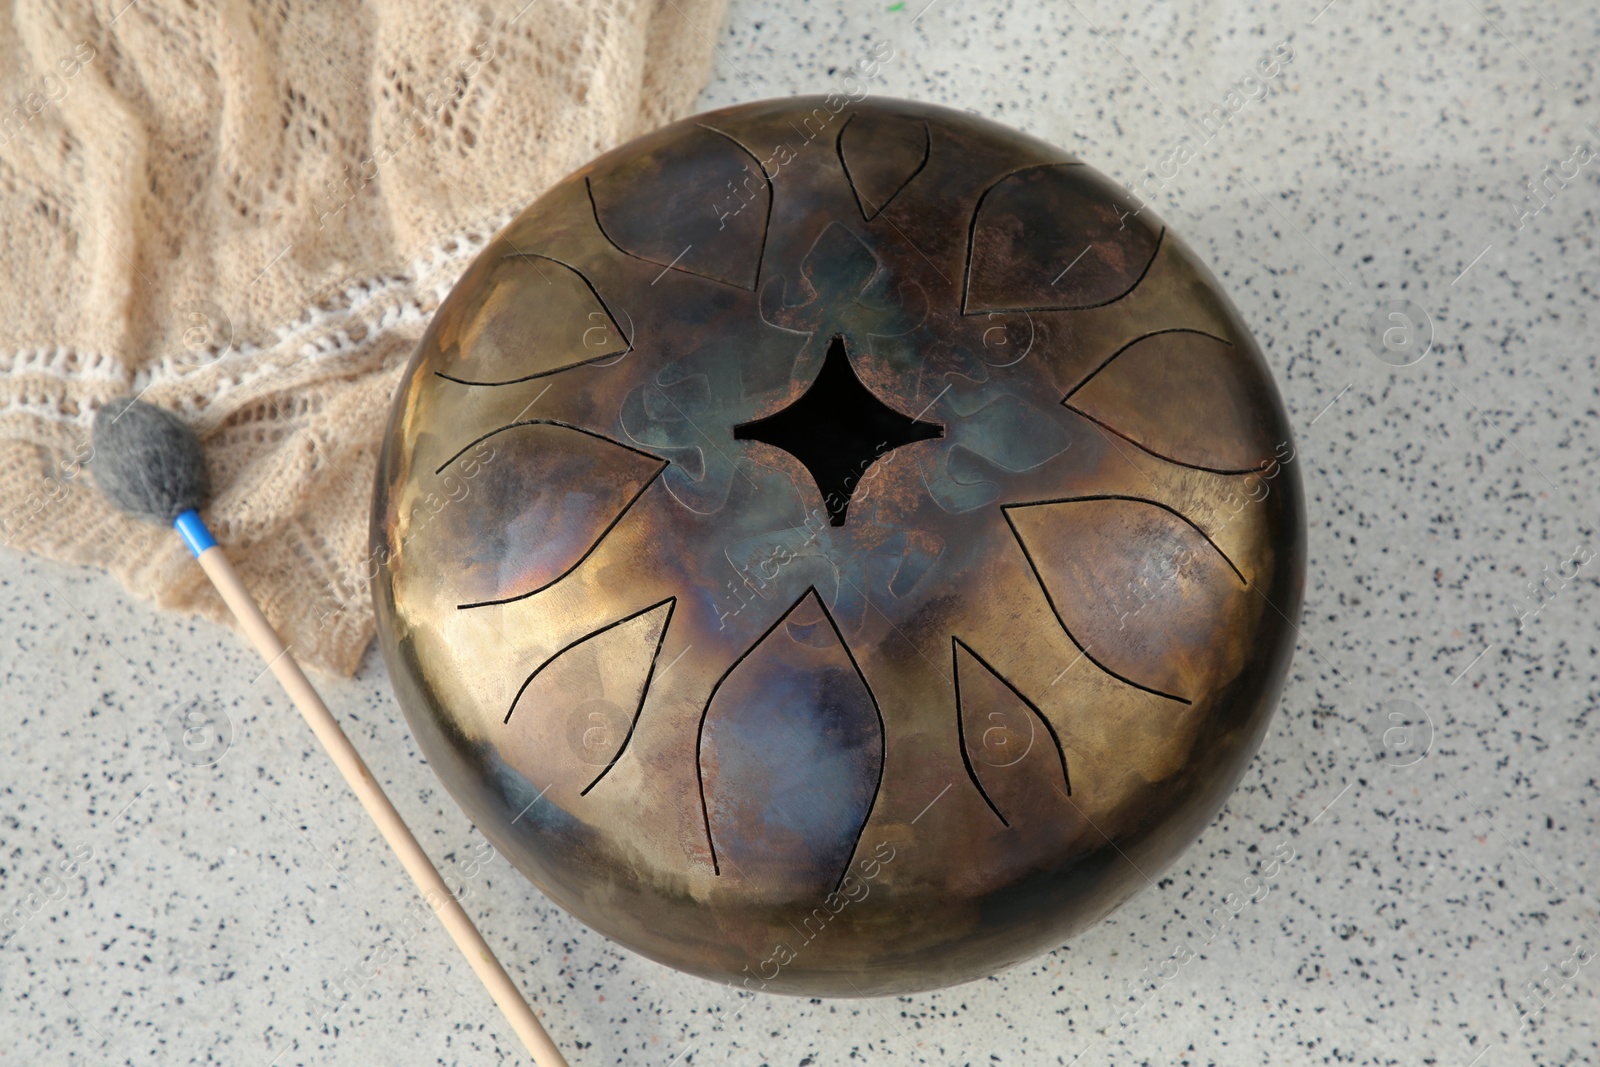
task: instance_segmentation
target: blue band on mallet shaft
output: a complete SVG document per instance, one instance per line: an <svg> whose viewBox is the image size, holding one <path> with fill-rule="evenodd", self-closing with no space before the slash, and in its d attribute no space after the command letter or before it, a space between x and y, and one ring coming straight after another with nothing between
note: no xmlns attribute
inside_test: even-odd
<svg viewBox="0 0 1600 1067"><path fill-rule="evenodd" d="M174 523L175 528L196 558L209 547L214 547L216 543L211 533L197 511L192 508L179 514Z"/></svg>

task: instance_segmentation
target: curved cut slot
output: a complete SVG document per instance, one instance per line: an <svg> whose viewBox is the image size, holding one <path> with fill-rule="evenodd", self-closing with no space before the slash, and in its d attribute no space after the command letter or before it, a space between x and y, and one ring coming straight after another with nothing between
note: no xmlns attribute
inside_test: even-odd
<svg viewBox="0 0 1600 1067"><path fill-rule="evenodd" d="M1053 812L1057 797L1072 795L1066 757L1058 734L1036 705L959 638L952 637L953 673L962 756L969 776L1001 823L1009 827L1031 812Z"/></svg>
<svg viewBox="0 0 1600 1067"><path fill-rule="evenodd" d="M441 508L431 521L447 525L440 538L460 548L451 587L464 597L463 609L503 603L533 595L564 577L588 556L667 465L665 460L587 431L555 422L533 421L502 428L469 446L439 469L442 474L467 456L476 468L462 498Z"/></svg>
<svg viewBox="0 0 1600 1067"><path fill-rule="evenodd" d="M870 220L878 216L926 165L929 159L931 136L926 122L876 111L855 113L847 120L838 137L838 151L841 163L864 219Z"/></svg>
<svg viewBox="0 0 1600 1067"><path fill-rule="evenodd" d="M1138 688L1186 703L1238 667L1252 628L1248 587L1236 568L1197 527L1176 512L1154 502L1124 497L1094 497L1005 506L1004 513L1055 615L1087 658L1114 676Z"/></svg>
<svg viewBox="0 0 1600 1067"><path fill-rule="evenodd" d="M698 745L702 801L716 872L737 877L777 898L816 901L835 890L845 874L877 794L883 769L884 729L878 706L833 620L813 589L800 599L717 683L703 715Z"/></svg>
<svg viewBox="0 0 1600 1067"><path fill-rule="evenodd" d="M1115 302L1137 286L1153 261L1163 233L1136 217L1134 207L1120 187L1083 165L1062 163L1033 166L1005 176L983 194L972 219L963 312L1084 309Z"/></svg>
<svg viewBox="0 0 1600 1067"><path fill-rule="evenodd" d="M1273 443L1262 413L1275 411L1279 403L1269 380L1244 363L1247 355L1228 342L1196 330L1176 329L1147 335L1122 348L1062 402L1156 457L1178 464L1217 473L1240 474L1260 469L1273 458Z"/></svg>
<svg viewBox="0 0 1600 1067"><path fill-rule="evenodd" d="M507 715L505 736L498 746L503 759L529 781L564 792L588 793L606 775L627 748L645 699L676 602L670 598L603 627L560 650L534 670L520 688Z"/></svg>
<svg viewBox="0 0 1600 1067"><path fill-rule="evenodd" d="M474 290L474 302L461 311L442 314L438 338L441 366L436 375L463 385L508 385L541 377L586 364L617 358L629 351L629 341L588 280L576 269L542 255L518 254L501 257L481 286Z"/></svg>
<svg viewBox="0 0 1600 1067"><path fill-rule="evenodd" d="M658 133L641 140L643 150L587 179L597 224L607 239L622 252L672 270L695 274L753 292L756 287L771 209L771 184L757 158L734 139L704 126L685 132Z"/></svg>

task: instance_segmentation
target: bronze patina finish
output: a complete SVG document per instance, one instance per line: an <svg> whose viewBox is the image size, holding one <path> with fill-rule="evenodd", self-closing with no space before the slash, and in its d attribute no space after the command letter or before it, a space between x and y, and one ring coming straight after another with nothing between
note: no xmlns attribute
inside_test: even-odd
<svg viewBox="0 0 1600 1067"><path fill-rule="evenodd" d="M1194 253L1114 184L1053 146L964 113L906 101L854 102L835 96L752 103L679 122L606 154L546 193L491 242L439 309L399 391L381 461L373 521L381 642L403 708L429 761L478 826L548 896L592 927L660 962L754 990L845 996L922 990L987 975L1055 946L1148 884L1218 811L1262 737L1290 659L1305 567L1302 497L1285 413L1251 334Z"/></svg>

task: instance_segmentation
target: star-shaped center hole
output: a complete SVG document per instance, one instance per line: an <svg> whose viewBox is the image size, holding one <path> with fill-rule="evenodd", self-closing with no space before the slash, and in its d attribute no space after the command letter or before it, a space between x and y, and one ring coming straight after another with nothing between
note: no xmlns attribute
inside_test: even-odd
<svg viewBox="0 0 1600 1067"><path fill-rule="evenodd" d="M820 491L832 526L844 526L851 497L869 468L893 449L919 441L943 437L943 425L911 418L885 404L859 380L847 354L843 335L833 337L821 370L808 390L789 406L771 416L734 426L735 439L760 441L791 453L805 466Z"/></svg>

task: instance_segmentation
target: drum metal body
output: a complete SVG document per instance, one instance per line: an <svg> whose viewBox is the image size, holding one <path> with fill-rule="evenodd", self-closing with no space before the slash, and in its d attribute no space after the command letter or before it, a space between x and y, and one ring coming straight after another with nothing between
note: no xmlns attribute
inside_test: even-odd
<svg viewBox="0 0 1600 1067"><path fill-rule="evenodd" d="M379 471L372 526L380 639L401 705L431 765L486 836L544 893L593 928L660 962L741 987L793 994L854 996L923 990L988 975L1054 947L1153 881L1216 815L1261 740L1290 660L1305 568L1303 501L1286 414L1252 335L1195 254L1117 185L1055 147L970 115L920 103L828 96L747 104L676 123L606 154L550 190L491 241L438 310L397 394Z"/></svg>

